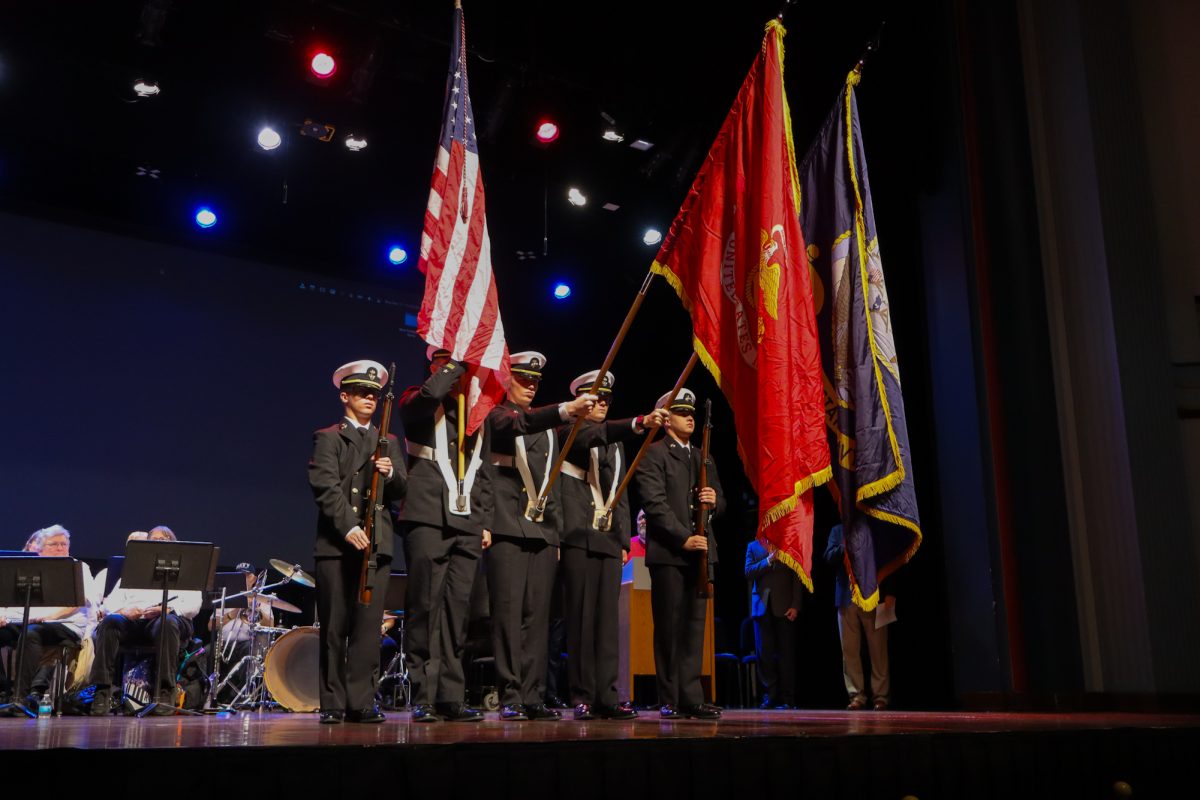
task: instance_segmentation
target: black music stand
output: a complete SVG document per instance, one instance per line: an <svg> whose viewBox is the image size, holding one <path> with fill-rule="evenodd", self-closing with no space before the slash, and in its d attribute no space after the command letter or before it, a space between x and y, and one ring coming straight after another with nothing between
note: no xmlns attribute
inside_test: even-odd
<svg viewBox="0 0 1200 800"><path fill-rule="evenodd" d="M168 591L210 591L213 584L220 548L211 543L141 540L127 542L122 575L122 587L128 589L161 589L160 624L156 644L157 657L154 688L156 697L160 694L164 665L163 636L168 610ZM159 703L151 702L136 713L139 717L153 713ZM201 715L195 711L173 708L175 714Z"/></svg>
<svg viewBox="0 0 1200 800"><path fill-rule="evenodd" d="M0 606L23 606L21 630L16 649L15 670L16 686L20 682L23 671L30 609L34 602L43 607L76 607L86 605L82 563L68 557L37 557L34 552L0 557ZM32 718L37 716L36 712L17 702L0 705L0 711L15 709Z"/></svg>

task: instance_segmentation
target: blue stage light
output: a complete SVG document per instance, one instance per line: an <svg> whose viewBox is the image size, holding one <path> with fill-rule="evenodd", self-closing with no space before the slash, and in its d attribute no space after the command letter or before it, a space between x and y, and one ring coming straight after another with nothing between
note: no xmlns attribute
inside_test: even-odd
<svg viewBox="0 0 1200 800"><path fill-rule="evenodd" d="M196 224L202 228L210 228L216 224L217 220L217 216L212 210L207 207L202 207L196 211L195 219Z"/></svg>
<svg viewBox="0 0 1200 800"><path fill-rule="evenodd" d="M568 284L564 283L559 283L554 286L553 294L556 300L563 300L571 296L572 290Z"/></svg>
<svg viewBox="0 0 1200 800"><path fill-rule="evenodd" d="M399 265L407 262L408 254L407 252L403 247L395 246L389 249L388 258L393 265Z"/></svg>

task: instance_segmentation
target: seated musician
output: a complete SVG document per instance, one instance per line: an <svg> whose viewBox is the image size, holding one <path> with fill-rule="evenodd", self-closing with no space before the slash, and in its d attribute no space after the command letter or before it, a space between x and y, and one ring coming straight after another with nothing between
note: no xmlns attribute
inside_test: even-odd
<svg viewBox="0 0 1200 800"><path fill-rule="evenodd" d="M17 676L17 695L28 708L36 709L39 697L49 690L54 663L43 664L44 649L64 643L78 643L87 632L90 616L90 605L77 607L58 608L48 607L30 607L27 641L21 676ZM25 549L37 553L39 557L70 557L70 533L60 525L53 525L35 532L28 541ZM0 608L0 646L15 646L20 636L24 607ZM0 695L12 695L12 685L0 661ZM85 585L91 585L91 572L84 563Z"/></svg>
<svg viewBox="0 0 1200 800"><path fill-rule="evenodd" d="M192 619L199 613L203 594L198 591L174 591L169 603L165 623L160 619L161 591L156 589L123 589L119 580L101 606L102 618L95 632L96 651L90 681L97 686L90 714L99 715L109 713L112 701L112 692L119 649L123 644L155 644L161 626L163 632L164 654L162 674L158 676L158 704L153 713L164 715L173 714L175 677L179 664L180 644L192 636ZM176 541L175 534L164 525L151 529L147 538L152 541Z"/></svg>

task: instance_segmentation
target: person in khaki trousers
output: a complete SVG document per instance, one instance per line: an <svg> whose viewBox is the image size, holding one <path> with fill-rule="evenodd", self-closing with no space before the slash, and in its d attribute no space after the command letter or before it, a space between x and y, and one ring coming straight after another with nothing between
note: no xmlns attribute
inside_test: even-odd
<svg viewBox="0 0 1200 800"><path fill-rule="evenodd" d="M835 604L838 609L839 629L843 659L843 676L849 699L847 710L862 710L869 704L864 680L861 656L861 639L866 637L871 665L871 693L874 709L880 711L888 709L890 684L888 666L887 627L875 627L876 612L863 610L854 604L845 563L845 551L843 525L833 526L827 541L825 560L835 570Z"/></svg>

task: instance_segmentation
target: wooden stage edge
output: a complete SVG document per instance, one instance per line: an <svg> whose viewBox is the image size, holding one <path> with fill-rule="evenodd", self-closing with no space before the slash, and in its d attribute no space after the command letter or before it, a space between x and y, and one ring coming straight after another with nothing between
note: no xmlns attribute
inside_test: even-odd
<svg viewBox="0 0 1200 800"><path fill-rule="evenodd" d="M1195 768L1200 756L1200 715L1127 713L985 713L800 711L727 711L722 721L660 721L649 711L636 721L498 722L417 724L404 712L389 712L387 721L377 725L319 725L316 715L254 712L225 717L0 719L0 764L6 765L4 789L64 787L88 776L111 797L239 797L254 786L254 797L380 796L478 799L550 797L574 800L653 800L795 798L870 800L989 798L1135 798L1195 796ZM1170 790L1193 784L1193 790L1172 794ZM161 789L147 793L161 777Z"/></svg>

